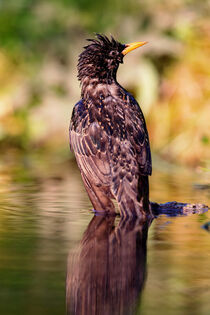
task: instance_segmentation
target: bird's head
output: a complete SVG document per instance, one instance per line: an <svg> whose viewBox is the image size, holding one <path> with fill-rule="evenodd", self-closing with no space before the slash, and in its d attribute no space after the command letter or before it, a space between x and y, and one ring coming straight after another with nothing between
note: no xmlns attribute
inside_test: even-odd
<svg viewBox="0 0 210 315"><path fill-rule="evenodd" d="M78 78L82 81L86 78L97 78L101 82L108 82L116 79L116 74L119 64L123 62L123 57L129 52L147 43L145 42L136 42L129 44L122 44L117 41L112 37L111 40L104 35L97 34L97 39L89 39L90 44L84 47L84 51L80 54L78 64Z"/></svg>

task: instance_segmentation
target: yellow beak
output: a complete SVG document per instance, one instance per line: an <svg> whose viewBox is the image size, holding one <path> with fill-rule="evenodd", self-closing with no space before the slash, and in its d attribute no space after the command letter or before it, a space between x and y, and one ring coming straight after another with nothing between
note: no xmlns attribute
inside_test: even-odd
<svg viewBox="0 0 210 315"><path fill-rule="evenodd" d="M133 50L146 44L147 43L149 42L145 41L142 41L144 42L134 42L126 45L126 47L122 52L123 55L125 55L129 52Z"/></svg>

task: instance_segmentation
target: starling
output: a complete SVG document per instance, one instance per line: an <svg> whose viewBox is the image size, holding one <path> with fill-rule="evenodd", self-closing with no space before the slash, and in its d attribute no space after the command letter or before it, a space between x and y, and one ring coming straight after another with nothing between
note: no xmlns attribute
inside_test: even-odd
<svg viewBox="0 0 210 315"><path fill-rule="evenodd" d="M115 213L115 208L113 200L116 200L121 217L140 217L144 218L152 213L149 200L149 186L148 177L152 171L151 155L148 134L144 117L142 112L135 98L117 82L116 75L119 64L123 62L124 56L129 52L147 43L145 42L136 42L129 44L121 44L112 37L109 39L105 35L97 34L97 39L89 39L89 44L84 47L84 51L80 54L78 62L78 78L81 82L81 99L74 107L70 124L70 149L74 151L77 163L87 192L95 210L100 212L111 213Z"/></svg>

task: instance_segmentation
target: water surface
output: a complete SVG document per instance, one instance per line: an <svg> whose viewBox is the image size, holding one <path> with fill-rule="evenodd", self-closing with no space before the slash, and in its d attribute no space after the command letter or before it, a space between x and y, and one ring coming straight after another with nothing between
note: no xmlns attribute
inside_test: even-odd
<svg viewBox="0 0 210 315"><path fill-rule="evenodd" d="M66 302L66 277L78 273L69 263L81 247L84 253L84 241L89 244L88 226L93 218L92 207L83 187L77 167L73 161L69 162L53 161L49 158L39 159L28 157L18 157L16 161L5 158L0 166L0 314L28 314L65 314ZM123 309L127 297L128 308L131 314L193 314L206 315L210 313L210 234L207 229L201 227L210 220L209 212L204 213L173 217L162 215L157 218L146 229L140 225L127 225L127 233L124 227L119 229L117 241L121 247L113 245L112 249L116 256L116 267L114 258L112 264L115 271L112 275L103 263L110 254L110 259L114 256L104 250L108 243L115 244L115 237L111 233L104 238L104 233L100 245L94 249L102 253L98 257L104 257L101 261L95 260L96 267L100 261L102 267L101 272L111 281L117 281L111 286L118 289L119 293L118 298L114 300L112 295L107 295L106 304L110 314L114 312L110 305L116 305L115 309ZM163 164L157 161L150 182L150 190L151 200L159 202L173 201L210 204L210 193L207 185L208 181L207 175L193 172ZM129 278L136 283L136 289L127 294L129 286L123 292L123 286ZM88 272L87 266L80 259L80 271ZM132 249L137 234L140 247ZM118 226L120 222L119 217L113 225ZM104 303L103 299L98 298L97 303ZM123 269L117 268L121 260ZM107 222L102 221L102 227L107 226ZM134 255L137 262L135 274ZM97 226L97 222L92 222L93 226ZM138 236L146 235L146 239Z"/></svg>

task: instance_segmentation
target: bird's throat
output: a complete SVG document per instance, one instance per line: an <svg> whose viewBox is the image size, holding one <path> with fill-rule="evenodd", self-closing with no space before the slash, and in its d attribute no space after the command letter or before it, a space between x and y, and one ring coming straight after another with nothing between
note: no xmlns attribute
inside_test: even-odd
<svg viewBox="0 0 210 315"><path fill-rule="evenodd" d="M102 80L97 78L89 78L87 77L83 79L81 83L82 87L81 92L82 98L86 99L91 98L96 98L100 99L101 98L105 98L109 96L110 95L114 95L117 93L118 83L113 79Z"/></svg>

